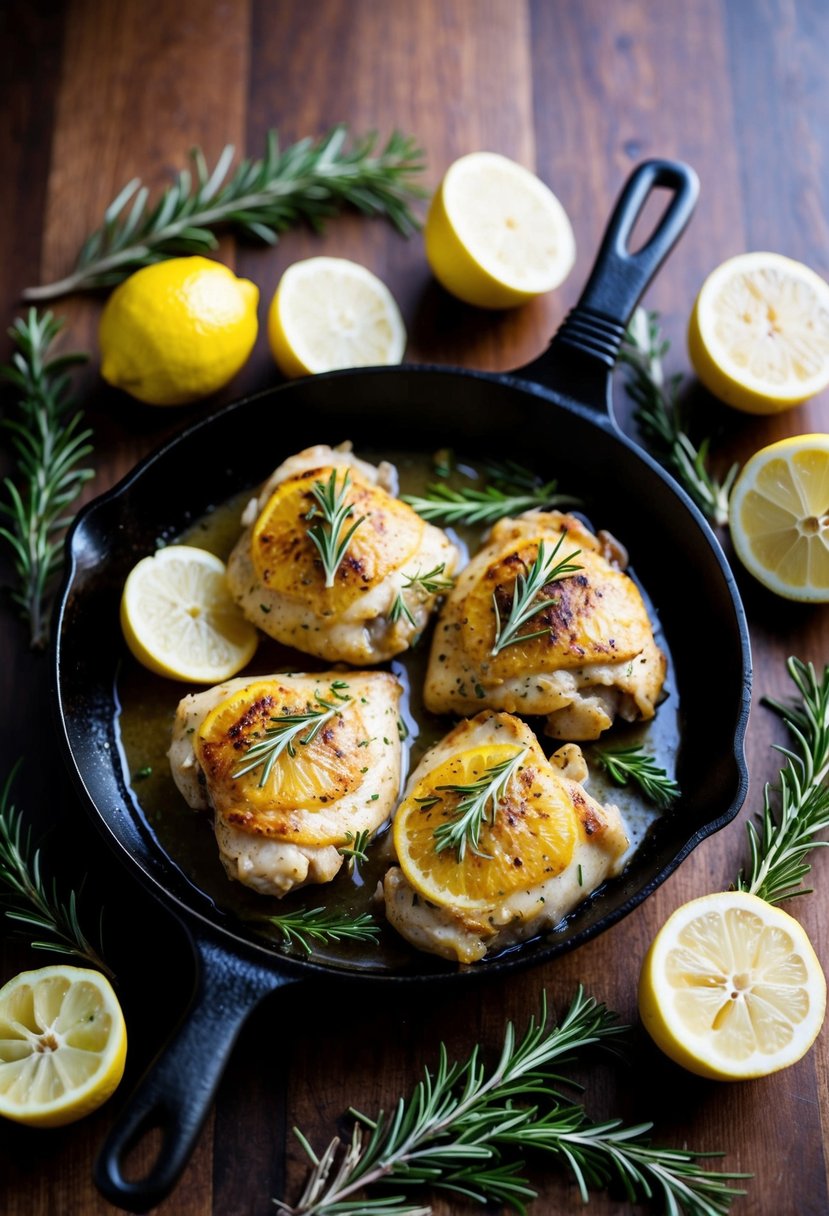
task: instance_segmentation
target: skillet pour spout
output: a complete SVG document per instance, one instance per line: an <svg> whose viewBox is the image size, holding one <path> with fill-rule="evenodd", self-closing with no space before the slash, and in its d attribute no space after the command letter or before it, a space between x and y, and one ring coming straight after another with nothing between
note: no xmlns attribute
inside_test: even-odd
<svg viewBox="0 0 829 1216"><path fill-rule="evenodd" d="M196 1142L236 1035L262 996L302 979L334 984L344 978L377 988L425 982L468 986L477 977L548 961L614 925L659 886L701 840L733 819L748 788L743 746L750 698L750 658L746 622L733 576L713 533L695 506L664 470L617 429L612 412L609 381L624 330L642 293L689 221L697 194L696 174L686 166L669 160L640 164L623 188L581 299L542 356L521 370L498 375L453 368L417 366L347 370L298 380L233 404L189 427L81 513L68 537L66 573L58 609L54 666L61 745L83 803L117 855L147 889L182 921L192 938L197 972L193 1003L185 1021L119 1113L95 1167L98 1186L111 1203L142 1212L171 1192ZM260 483L287 454L281 418L292 418L291 448L349 437L359 449L378 446L427 454L449 444L472 458L497 455L545 470L558 468L587 499L590 517L625 540L637 576L651 595L671 655L680 722L676 776L684 794L678 806L658 819L621 874L583 902L551 935L461 971L429 956L406 954L303 959L281 951L207 896L160 844L132 791L119 751L117 677L125 653L117 617L121 590L134 561L156 550L158 536L174 538L215 504ZM155 1164L139 1179L124 1176L125 1152L154 1126L161 1129L161 1147ZM647 243L633 254L627 246L646 199L658 188L667 191L667 206Z"/></svg>

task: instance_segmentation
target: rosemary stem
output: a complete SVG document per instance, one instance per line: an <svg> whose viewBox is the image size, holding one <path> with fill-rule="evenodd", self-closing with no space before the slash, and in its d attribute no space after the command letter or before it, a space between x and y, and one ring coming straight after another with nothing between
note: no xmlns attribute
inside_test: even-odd
<svg viewBox="0 0 829 1216"><path fill-rule="evenodd" d="M234 198L198 213L198 222L201 227L222 223L237 212L258 209L281 197L300 194L319 183L321 178L330 177L342 178L363 176L381 162L375 158L361 164L349 165L320 163L313 175L276 182L265 192L258 192ZM152 245L129 245L53 283L26 288L21 297L27 301L43 301L71 292L92 275L97 276L119 268L151 253L153 247L161 246L174 239L194 222L192 215L184 215L159 229L153 235Z"/></svg>

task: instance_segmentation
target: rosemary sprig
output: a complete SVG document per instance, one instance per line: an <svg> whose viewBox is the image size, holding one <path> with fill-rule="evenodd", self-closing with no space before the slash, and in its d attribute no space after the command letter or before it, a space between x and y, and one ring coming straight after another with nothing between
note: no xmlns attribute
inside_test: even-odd
<svg viewBox="0 0 829 1216"><path fill-rule="evenodd" d="M151 208L147 207L150 191L135 177L106 208L103 224L84 243L73 271L63 280L25 290L24 299L43 300L71 292L115 285L136 269L178 254L206 253L219 245L213 230L222 227L273 246L281 232L304 221L320 231L325 220L347 205L367 214L385 216L406 236L418 226L409 204L425 194L412 180L424 169L423 154L413 139L395 131L378 150L376 133L353 140L347 149L348 129L340 124L318 140L304 139L281 150L275 130L268 133L264 158L242 160L228 177L235 149L226 145L211 171L200 148L191 153L196 182L185 168Z"/></svg>
<svg viewBox="0 0 829 1216"><path fill-rule="evenodd" d="M794 747L776 747L786 758L777 789L767 782L764 791L764 803L759 832L754 823L747 824L751 863L747 874L739 873L736 889L747 891L773 904L809 892L801 884L811 867L804 858L814 849L827 846L828 841L815 839L818 834L829 826L829 666L825 666L820 679L812 665L790 656L786 668L800 696L793 704L784 704L771 700L765 702L780 715L793 737Z"/></svg>
<svg viewBox="0 0 829 1216"><path fill-rule="evenodd" d="M496 622L494 642L490 652L493 657L506 647L542 636L550 631L546 628L525 634L518 632L528 621L546 608L558 602L556 596L540 600L536 598L543 589L552 582L582 569L572 561L582 550L575 550L566 557L556 560L566 535L562 533L549 555L543 540L539 543L536 557L526 575L519 574L515 580L510 614L505 623L501 619L496 592L492 596Z"/></svg>
<svg viewBox="0 0 829 1216"><path fill-rule="evenodd" d="M580 989L561 1023L548 1025L545 998L539 1020L531 1018L523 1040L517 1042L514 1026L508 1023L498 1064L488 1074L476 1045L464 1063L450 1063L442 1045L436 1073L427 1071L408 1099L401 1098L388 1119L382 1111L376 1119L352 1110L357 1122L348 1146L335 1138L320 1157L297 1128L296 1134L313 1165L306 1187L296 1207L274 1201L285 1216L429 1216L430 1206L411 1202L404 1193L429 1186L484 1202L501 1202L523 1214L536 1193L521 1174L527 1147L536 1147L563 1158L573 1171L585 1198L587 1186L606 1186L614 1172L635 1198L647 1198L660 1191L674 1216L721 1216L736 1192L726 1182L746 1175L706 1172L697 1163L698 1153L649 1147L641 1141L650 1124L625 1129L617 1123L591 1124L580 1106L564 1102L556 1086L563 1078L551 1067L622 1031L614 1015ZM404 1194L366 1194L378 1184L399 1188ZM518 1148L518 1161L504 1160L504 1152Z"/></svg>
<svg viewBox="0 0 829 1216"><path fill-rule="evenodd" d="M41 872L40 849L32 849L31 828L24 828L22 812L16 809L11 800L12 787L22 762L18 761L7 778L0 795L0 904L7 919L24 928L20 930L30 936L29 943L32 948L78 957L85 960L112 978L113 973L93 947L83 932L78 918L76 892L72 890L67 904L60 900L55 879L48 885Z"/></svg>
<svg viewBox="0 0 829 1216"><path fill-rule="evenodd" d="M403 501L409 504L423 519L448 525L490 525L502 518L520 514L528 510L580 505L580 500L572 496L556 493L557 482L552 480L534 489L508 492L492 484L480 489L464 487L457 489L438 483L429 484L426 496L403 495Z"/></svg>
<svg viewBox="0 0 829 1216"><path fill-rule="evenodd" d="M348 860L349 869L353 869L356 864L368 861L367 849L370 842L371 832L367 828L354 833L349 831L345 833L346 844L339 847L337 851Z"/></svg>
<svg viewBox="0 0 829 1216"><path fill-rule="evenodd" d="M634 417L646 441L660 460L673 472L702 512L719 527L728 524L728 497L739 467L733 464L721 483L708 467L710 441L706 438L697 448L688 436L679 397L682 374L665 377L662 360L671 345L662 336L658 313L639 308L635 311L618 357L631 370L625 388L636 405Z"/></svg>
<svg viewBox="0 0 829 1216"><path fill-rule="evenodd" d="M327 944L344 940L377 942L380 928L368 913L355 915L321 907L313 908L302 908L264 918L267 922L279 930L285 943L299 948L308 955L312 954L314 944Z"/></svg>
<svg viewBox="0 0 829 1216"><path fill-rule="evenodd" d="M262 771L258 785L262 789L269 779L276 761L286 752L292 758L296 755L295 744L308 745L314 740L324 725L343 710L344 703L352 699L338 691L337 683L330 688L330 694L335 700L326 700L315 691L314 698L319 708L312 708L302 713L286 714L269 718L272 725L266 728L264 737L252 744L231 775L234 779L238 779L262 766ZM304 737L298 737L305 731Z"/></svg>
<svg viewBox="0 0 829 1216"><path fill-rule="evenodd" d="M478 848L480 833L483 822L493 823L500 801L505 797L509 783L530 750L525 746L514 755L487 769L477 781L466 785L448 785L435 787L436 796L445 792L463 795L462 800L457 804L451 817L434 828L435 851L439 853L449 848L456 849L458 862L463 862L468 848L479 857L490 858ZM424 801L424 806L437 804L430 799Z"/></svg>
<svg viewBox="0 0 829 1216"><path fill-rule="evenodd" d="M16 583L10 594L29 623L32 648L41 649L48 643L50 594L61 565L63 534L72 517L69 510L94 472L81 464L91 453L91 431L83 427L83 414L75 409L69 390L68 368L86 361L86 354L50 355L50 349L63 324L49 312L41 314L32 307L25 319L18 318L9 331L15 346L11 364L0 366L0 377L13 385L18 395L12 412L3 418L2 426L10 435L16 465L15 476L3 479L8 501L0 502L0 535L10 548Z"/></svg>
<svg viewBox="0 0 829 1216"><path fill-rule="evenodd" d="M311 492L316 502L306 517L307 520L322 519L307 531L320 556L325 574L325 588L333 588L336 573L345 555L352 537L366 517L362 516L350 525L345 535L341 535L343 525L353 516L353 507L345 501L351 475L346 469L340 489L336 490L337 470L333 469L327 483L319 481L313 483Z"/></svg>
<svg viewBox="0 0 829 1216"><path fill-rule="evenodd" d="M389 621L396 622L403 615L412 626L416 626L416 621L407 603L403 593L407 591L414 590L421 602L429 595L443 595L454 587L454 579L442 577L445 570L445 563L441 563L425 574L419 571L412 575L404 575L406 582L396 596L389 612Z"/></svg>
<svg viewBox="0 0 829 1216"><path fill-rule="evenodd" d="M631 780L638 785L647 798L663 809L667 809L680 795L680 788L664 769L657 765L653 757L645 753L640 744L626 748L612 749L594 748L594 754L601 768L605 770L610 778L616 785L623 786Z"/></svg>

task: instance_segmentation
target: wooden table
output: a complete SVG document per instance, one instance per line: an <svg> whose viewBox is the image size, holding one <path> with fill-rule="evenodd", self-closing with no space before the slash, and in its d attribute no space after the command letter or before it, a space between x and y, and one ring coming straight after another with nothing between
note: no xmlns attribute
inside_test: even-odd
<svg viewBox="0 0 829 1216"><path fill-rule="evenodd" d="M0 290L6 322L14 317L22 287L63 273L106 204L134 174L159 188L198 143L212 159L226 142L257 156L272 125L286 142L346 121L354 131L404 129L423 141L431 187L455 156L481 147L500 151L536 169L558 194L574 222L579 252L576 270L559 291L516 313L485 315L450 302L432 285L419 237L405 242L386 224L348 215L331 223L324 237L292 231L274 251L222 242L221 257L258 283L267 302L285 266L314 252L353 257L379 273L393 289L410 329L409 358L491 369L516 367L541 350L584 282L610 205L632 164L650 155L677 156L695 165L703 185L697 216L646 301L660 310L673 345L668 365L687 370L683 329L704 274L726 257L748 249L778 250L829 273L828 9L820 0L698 0L695 4L536 0L178 0L92 0L36 5L17 0L0 12L2 69ZM546 989L560 1006L580 983L636 1024L635 984L644 950L671 911L687 899L728 885L746 857L745 823L779 764L769 745L784 735L759 698L790 693L783 662L791 652L822 665L829 653L828 610L786 604L767 595L738 570L750 622L755 664L755 701L748 741L752 783L742 819L706 842L652 898L608 933L556 963L469 990L413 993L389 1007L306 987L264 1003L243 1034L192 1162L173 1196L157 1210L172 1216L265 1216L273 1196L296 1196L304 1164L290 1128L298 1124L318 1147L326 1143L349 1104L372 1112L408 1090L444 1040L456 1055L477 1039L494 1050L507 1017L524 1023ZM62 777L49 710L49 660L28 652L24 630L7 610L2 616L2 775L20 753L26 757L16 796L39 833L49 828L43 854L65 889L88 874L81 906L94 927L97 904L105 906L105 943L119 959L131 1046L125 1086L113 1105L67 1130L37 1133L5 1125L0 1132L0 1209L9 1216L91 1216L111 1210L92 1187L91 1164L119 1099L141 1074L184 1006L193 977L185 942L170 917L147 899L102 848ZM725 1151L725 1166L756 1175L733 1211L768 1216L816 1216L829 1210L825 1145L827 1034L800 1064L775 1077L740 1085L716 1085L688 1077L660 1058L637 1030L631 1067L599 1065L583 1074L590 1113L653 1121L658 1142ZM152 411L101 387L94 356L77 384L97 438L95 492L104 490L165 436L215 403L176 412ZM774 419L738 416L695 394L722 466L782 436L829 428L829 395ZM829 884L825 858L817 857L814 893L795 906L824 962L829 961ZM70 346L95 351L100 299L73 297L57 303ZM537 1166L538 1214L577 1209L578 1195L563 1171ZM262 335L251 360L221 400L279 381ZM0 980L45 958L7 942ZM629 1205L597 1194L591 1211L623 1214ZM436 1202L435 1213L466 1212L465 1204Z"/></svg>

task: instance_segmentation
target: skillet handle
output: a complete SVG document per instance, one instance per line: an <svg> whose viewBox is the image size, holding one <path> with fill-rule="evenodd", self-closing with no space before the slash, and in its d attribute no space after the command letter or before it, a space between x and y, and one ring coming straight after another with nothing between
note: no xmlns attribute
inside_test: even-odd
<svg viewBox="0 0 829 1216"><path fill-rule="evenodd" d="M230 955L224 948L200 934L192 938L198 971L193 999L181 1023L139 1083L106 1138L95 1165L94 1176L97 1187L112 1204L132 1212L145 1212L159 1203L171 1192L190 1158L238 1034L251 1012L266 994L296 978ZM127 1155L146 1134L157 1129L161 1135L160 1149L148 1172L140 1179L127 1178L124 1171Z"/></svg>
<svg viewBox="0 0 829 1216"><path fill-rule="evenodd" d="M610 400L610 378L626 328L641 297L689 222L698 197L699 183L695 170L680 162L651 159L639 165L629 177L615 205L591 274L578 302L563 323L544 354L515 374L569 397L584 406L612 416ZM630 236L649 196L658 188L667 188L671 196L648 241L636 253L629 250Z"/></svg>

